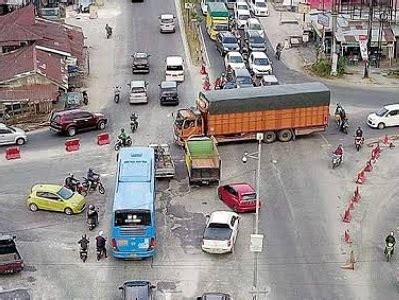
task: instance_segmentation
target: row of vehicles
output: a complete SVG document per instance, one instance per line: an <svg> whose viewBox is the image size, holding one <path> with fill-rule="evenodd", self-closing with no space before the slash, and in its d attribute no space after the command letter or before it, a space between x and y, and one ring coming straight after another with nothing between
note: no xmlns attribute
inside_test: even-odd
<svg viewBox="0 0 399 300"><path fill-rule="evenodd" d="M239 10L245 10L250 11L253 15L261 17L266 16L264 17L269 16L269 11L267 1L263 0L252 0L248 1L249 5L244 6L242 5L242 1L230 0L201 0L201 10L204 16L206 16L208 11L207 8L208 3L214 2L218 2L223 3L230 9L234 9L235 14Z"/></svg>

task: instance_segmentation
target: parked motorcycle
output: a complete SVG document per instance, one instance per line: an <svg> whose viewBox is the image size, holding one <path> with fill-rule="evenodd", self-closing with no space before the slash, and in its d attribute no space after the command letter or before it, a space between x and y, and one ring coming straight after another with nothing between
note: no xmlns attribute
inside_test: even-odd
<svg viewBox="0 0 399 300"><path fill-rule="evenodd" d="M105 192L105 190L100 177L96 178L98 179L92 182L90 181L85 177L83 177L84 181L83 182L83 187L85 187L86 188L88 192L93 192L97 190L97 188L100 194L104 194Z"/></svg>
<svg viewBox="0 0 399 300"><path fill-rule="evenodd" d="M115 87L114 88L114 101L115 103L119 103L120 97L120 89L122 89L118 86L117 86Z"/></svg>
<svg viewBox="0 0 399 300"><path fill-rule="evenodd" d="M133 114L130 117L131 123L130 121L130 126L131 130L133 133L137 130L138 126L138 117L135 113L131 113Z"/></svg>
<svg viewBox="0 0 399 300"><path fill-rule="evenodd" d="M357 151L361 151L360 150L363 144L364 140L364 138L362 137L355 137L355 146Z"/></svg>
<svg viewBox="0 0 399 300"><path fill-rule="evenodd" d="M77 181L73 184L67 184L67 179L65 179L65 181L64 186L69 189L73 191L74 192L76 192L85 197L86 195L87 197L87 189L81 181Z"/></svg>
<svg viewBox="0 0 399 300"><path fill-rule="evenodd" d="M394 248L394 244L392 243L387 243L384 250L384 253L386 257L386 261L389 262L391 259L393 254Z"/></svg>
<svg viewBox="0 0 399 300"><path fill-rule="evenodd" d="M332 168L334 169L339 166L342 162L342 156L333 154L331 160L332 158Z"/></svg>
<svg viewBox="0 0 399 300"><path fill-rule="evenodd" d="M114 147L116 152L120 150L120 148L125 147L130 147L132 144L132 139L129 137L128 137L125 143L125 144L118 138L116 142Z"/></svg>

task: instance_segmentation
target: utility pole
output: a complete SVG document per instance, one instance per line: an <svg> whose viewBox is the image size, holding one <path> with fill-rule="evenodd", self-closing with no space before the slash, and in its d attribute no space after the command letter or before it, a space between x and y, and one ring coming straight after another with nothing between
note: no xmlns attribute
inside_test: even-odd
<svg viewBox="0 0 399 300"><path fill-rule="evenodd" d="M371 46L372 33L373 13L373 0L369 0L369 10L368 23L367 42L367 59L364 63L364 74L363 78L369 78L369 72L368 67L369 69L370 53L369 53Z"/></svg>
<svg viewBox="0 0 399 300"><path fill-rule="evenodd" d="M337 50L336 36L337 26L337 18L338 12L337 14L336 0L332 0L332 9L331 13L332 17L331 27L332 31L332 48L331 50L332 54L331 73L332 76L337 76L338 55Z"/></svg>

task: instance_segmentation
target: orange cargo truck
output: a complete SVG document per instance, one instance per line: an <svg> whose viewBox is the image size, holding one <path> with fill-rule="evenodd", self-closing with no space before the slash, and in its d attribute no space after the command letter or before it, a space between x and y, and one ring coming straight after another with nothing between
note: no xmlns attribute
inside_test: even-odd
<svg viewBox="0 0 399 300"><path fill-rule="evenodd" d="M328 124L329 115L330 91L324 84L317 82L279 85L264 87L231 89L200 92L196 107L180 109L174 115L174 136L176 143L183 145L186 140L193 136L207 136L214 137L219 142L224 142L248 140L255 140L258 132L264 133L264 142L271 143L277 140L284 142L290 141L299 135L305 135L317 132L325 131Z"/></svg>

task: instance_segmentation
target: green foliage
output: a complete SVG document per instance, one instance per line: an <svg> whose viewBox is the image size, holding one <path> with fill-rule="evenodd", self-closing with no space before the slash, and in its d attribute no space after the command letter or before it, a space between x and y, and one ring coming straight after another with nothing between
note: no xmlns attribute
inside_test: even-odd
<svg viewBox="0 0 399 300"><path fill-rule="evenodd" d="M324 77L329 77L331 73L331 65L332 63L330 59L325 58L321 58L316 61L312 66L311 64L311 71L317 75L317 76ZM340 56L338 60L337 69L337 76L340 77L344 75L345 73L346 66L348 62L348 58Z"/></svg>

